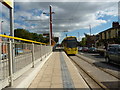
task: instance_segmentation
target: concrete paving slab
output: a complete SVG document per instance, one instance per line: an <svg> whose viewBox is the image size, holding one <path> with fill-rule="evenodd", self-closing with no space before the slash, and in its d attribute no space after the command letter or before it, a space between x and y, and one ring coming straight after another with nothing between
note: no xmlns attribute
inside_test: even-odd
<svg viewBox="0 0 120 90"><path fill-rule="evenodd" d="M42 87L40 88L45 87L50 87L51 86L51 82L48 82L40 81L37 86L37 88Z"/></svg>
<svg viewBox="0 0 120 90"><path fill-rule="evenodd" d="M63 88L63 84L53 84L52 83L51 88Z"/></svg>
<svg viewBox="0 0 120 90"><path fill-rule="evenodd" d="M53 52L53 53L46 63L44 65L41 70L33 81L29 87L30 88L64 88L64 83L68 83L69 86L69 82L64 80L63 81L63 76L65 75L62 75L63 71L61 69L61 63L60 58L61 60L60 56L61 54L63 55L63 59L65 59L65 62L67 66L68 70L68 71L70 74L70 76L74 85L72 85L76 87L74 88L88 88L87 84L85 82L78 72L76 68L72 63L69 58L68 58L64 52Z"/></svg>

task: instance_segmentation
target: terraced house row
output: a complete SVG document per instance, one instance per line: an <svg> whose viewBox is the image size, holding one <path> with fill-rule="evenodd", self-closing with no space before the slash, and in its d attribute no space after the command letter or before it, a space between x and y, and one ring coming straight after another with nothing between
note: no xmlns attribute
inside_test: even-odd
<svg viewBox="0 0 120 90"><path fill-rule="evenodd" d="M98 38L96 42L97 47L101 46L101 47L106 45L107 44L120 44L120 26L118 22L113 22L112 24L112 28L110 28L102 32L101 31L98 35L97 34Z"/></svg>

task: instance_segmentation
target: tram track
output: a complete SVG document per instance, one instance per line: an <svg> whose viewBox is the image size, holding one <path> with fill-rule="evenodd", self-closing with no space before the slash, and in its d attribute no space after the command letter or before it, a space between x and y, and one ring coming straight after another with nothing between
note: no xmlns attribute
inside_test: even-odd
<svg viewBox="0 0 120 90"><path fill-rule="evenodd" d="M90 88L92 90L96 89L94 87L100 88L101 89L106 90L109 89L107 90L111 89L105 85L95 78L94 77L94 76L82 67L79 65L79 62L76 62L78 61L73 58L72 57L72 56L69 56L69 57L76 66L78 69L81 75ZM85 62L86 62L92 66L96 67L97 68L110 75L113 77L115 77L115 78L120 80L120 79L115 76L111 74L110 74L104 70L104 71L100 68L94 65L88 61L84 59L77 56L73 56L75 57L78 57L79 59L84 61ZM95 83L90 84L91 81ZM82 73L81 74L81 72L82 72Z"/></svg>
<svg viewBox="0 0 120 90"><path fill-rule="evenodd" d="M95 87L100 88L104 90L108 89L107 88L107 87L98 82L96 79L95 80L93 76L92 76L85 70L75 61L69 56L69 57L75 65L76 66L80 73L80 74L84 80L91 90L93 90L97 88L92 88L92 86ZM86 78L89 78L92 82L94 85L91 86L89 83L88 79ZM81 74L81 72L82 72L82 73ZM87 77L84 77L85 76ZM97 85L97 86L96 87L96 85Z"/></svg>
<svg viewBox="0 0 120 90"><path fill-rule="evenodd" d="M94 66L98 68L106 73L107 73L112 76L120 80L120 78L118 74L117 76L107 70L103 69L104 68L99 67L91 62L87 60L86 59L81 57L77 55L76 54L77 57L85 61Z"/></svg>

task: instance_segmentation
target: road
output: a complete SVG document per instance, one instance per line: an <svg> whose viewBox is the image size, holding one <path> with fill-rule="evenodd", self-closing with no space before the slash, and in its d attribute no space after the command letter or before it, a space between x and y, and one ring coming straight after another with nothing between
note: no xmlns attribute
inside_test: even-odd
<svg viewBox="0 0 120 90"><path fill-rule="evenodd" d="M112 62L113 63L108 63L106 62L104 57L99 55L98 53L82 53L80 51L78 55L84 56L88 58L90 58L89 61L90 62L94 65L104 70L105 71L106 71L112 74L120 79L120 75L119 77L120 73L120 65L117 64Z"/></svg>
<svg viewBox="0 0 120 90"><path fill-rule="evenodd" d="M86 57L91 59L93 61L91 62L97 65L98 65L97 63L99 63L100 66L101 63L103 68L103 63L106 68L110 68L115 70L120 71L120 65L117 64L112 62L113 63L107 63L105 60L104 56L99 55L99 53L92 53L82 52L77 53L79 54Z"/></svg>
<svg viewBox="0 0 120 90"><path fill-rule="evenodd" d="M92 53L82 52L77 53L79 54L89 58L94 59L94 60L102 62L103 61L104 62L105 61L104 56L100 56L99 53Z"/></svg>

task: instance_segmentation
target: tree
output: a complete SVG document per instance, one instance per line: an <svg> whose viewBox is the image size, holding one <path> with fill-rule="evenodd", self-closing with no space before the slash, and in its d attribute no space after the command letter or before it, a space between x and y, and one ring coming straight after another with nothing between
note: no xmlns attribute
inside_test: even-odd
<svg viewBox="0 0 120 90"><path fill-rule="evenodd" d="M17 37L27 39L32 40L32 37L30 32L24 29L15 29L14 32L14 36Z"/></svg>
<svg viewBox="0 0 120 90"><path fill-rule="evenodd" d="M86 46L86 37L82 38L82 41L79 42L78 45L84 47L82 46Z"/></svg>
<svg viewBox="0 0 120 90"><path fill-rule="evenodd" d="M17 37L30 40L36 41L44 43L48 43L49 41L49 37L44 38L42 34L32 33L31 33L28 31L24 29L15 29L14 32L15 35L13 36Z"/></svg>

